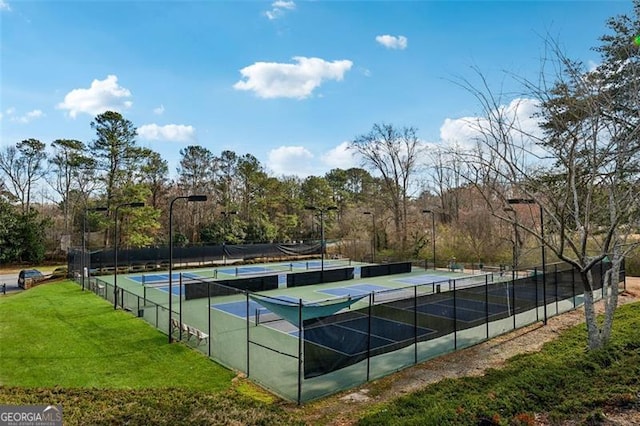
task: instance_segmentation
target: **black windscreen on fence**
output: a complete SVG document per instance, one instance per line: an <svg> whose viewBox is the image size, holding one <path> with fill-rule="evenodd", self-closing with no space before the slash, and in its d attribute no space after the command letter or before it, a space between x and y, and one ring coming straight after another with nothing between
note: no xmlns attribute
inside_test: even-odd
<svg viewBox="0 0 640 426"><path fill-rule="evenodd" d="M296 287L326 283L350 280L354 278L354 270L353 266L348 268L330 269L297 273L291 273L287 274L287 287Z"/></svg>
<svg viewBox="0 0 640 426"><path fill-rule="evenodd" d="M541 297L538 297L538 293L535 276L529 276L531 277L526 277L515 280L513 287L513 292L514 308L516 313L521 313L527 311L536 307Z"/></svg>
<svg viewBox="0 0 640 426"><path fill-rule="evenodd" d="M323 375L362 361L368 357L369 340L370 332L367 312L353 311L348 313L304 321L304 349L305 353L304 370L305 379ZM341 323L348 324L352 322L358 324L361 328L341 327Z"/></svg>
<svg viewBox="0 0 640 426"><path fill-rule="evenodd" d="M248 278L229 280L206 281L192 278L187 280L183 280L185 293L185 300L189 300L201 298L205 298L211 296L219 296L233 294L243 291L249 291L253 292L271 290L278 288L278 275L270 275L268 276L261 276Z"/></svg>
<svg viewBox="0 0 640 426"><path fill-rule="evenodd" d="M412 268L411 262L403 262L401 263L394 263L377 265L373 265L365 266L361 267L361 277L365 278L381 276L397 274L411 272Z"/></svg>
<svg viewBox="0 0 640 426"><path fill-rule="evenodd" d="M186 247L173 247L173 258L174 264L187 263L196 263L219 262L225 259L248 260L259 258L273 259L299 256L316 255L321 253L321 247L319 243L305 244L266 243L262 244L246 244L230 245L226 244L190 246ZM169 264L169 247L151 247L135 249L118 249L118 262L120 266L131 265L154 265ZM114 267L114 251L109 248L91 253L91 264L94 269Z"/></svg>
<svg viewBox="0 0 640 426"><path fill-rule="evenodd" d="M557 283L558 291L558 300L562 300L567 299L575 295L576 287L575 282L575 272L572 268L568 270L556 270L555 275L555 279Z"/></svg>

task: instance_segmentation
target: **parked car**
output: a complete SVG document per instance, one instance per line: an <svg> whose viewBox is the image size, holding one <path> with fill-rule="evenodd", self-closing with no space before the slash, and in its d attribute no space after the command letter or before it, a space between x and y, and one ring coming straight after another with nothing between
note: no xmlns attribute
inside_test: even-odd
<svg viewBox="0 0 640 426"><path fill-rule="evenodd" d="M18 286L24 289L28 288L35 282L43 280L45 278L43 274L39 270L33 269L26 270L20 270L18 277Z"/></svg>

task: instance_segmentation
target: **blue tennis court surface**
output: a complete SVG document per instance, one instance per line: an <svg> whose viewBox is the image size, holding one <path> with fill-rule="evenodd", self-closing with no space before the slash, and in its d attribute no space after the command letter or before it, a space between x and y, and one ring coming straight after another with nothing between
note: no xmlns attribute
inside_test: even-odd
<svg viewBox="0 0 640 426"><path fill-rule="evenodd" d="M460 299L456 300L455 309L453 299L440 300L440 301L423 304L416 307L418 312L439 317L452 319L456 318L465 322L470 322L485 319L487 314L487 308L484 302L465 299ZM508 311L507 306L499 304L488 303L488 316L504 314Z"/></svg>
<svg viewBox="0 0 640 426"><path fill-rule="evenodd" d="M169 274L151 274L149 275L133 275L126 277L132 280L139 283L151 284L161 282L169 282ZM180 274L184 277L193 279L196 278L202 278L198 275L193 273L188 273L184 272L184 273L172 273L172 281L178 282L180 278Z"/></svg>
<svg viewBox="0 0 640 426"><path fill-rule="evenodd" d="M506 284L504 285L493 285L488 288L488 295L493 297L504 298L509 297L510 300L514 295L516 300L524 300L529 301L542 300L542 289L541 287L537 289L531 286L519 286L514 289L511 285ZM484 295L487 290L484 286L480 286L474 289L465 289L464 292L471 292L480 295Z"/></svg>
<svg viewBox="0 0 640 426"><path fill-rule="evenodd" d="M319 292L324 293L335 296L356 296L367 295L373 292L378 292L388 290L390 290L390 287L383 286L370 284L360 284L356 285L318 290Z"/></svg>
<svg viewBox="0 0 640 426"><path fill-rule="evenodd" d="M408 277L396 279L392 281L400 282L405 284L416 285L435 283L442 282L448 282L449 278L442 276L436 276L426 274L428 275L423 275L412 277Z"/></svg>
<svg viewBox="0 0 640 426"><path fill-rule="evenodd" d="M369 327L371 332L370 343L371 350L380 348L416 338L416 333L418 338L434 333L434 330L420 327L415 328L413 325L373 316L369 320L366 316L319 327L311 327L304 329L304 339L308 341L331 349L344 355L352 356L362 352L362 345L345 345L341 342L357 339L367 343Z"/></svg>
<svg viewBox="0 0 640 426"><path fill-rule="evenodd" d="M209 307L216 309L226 313L232 315L245 319L247 318L247 303L245 299L241 301L231 302L217 304L213 304ZM254 316L257 310L261 314L270 313L271 311L251 299L249 302L249 316ZM278 295L277 299L295 303L299 303L300 299L284 295Z"/></svg>

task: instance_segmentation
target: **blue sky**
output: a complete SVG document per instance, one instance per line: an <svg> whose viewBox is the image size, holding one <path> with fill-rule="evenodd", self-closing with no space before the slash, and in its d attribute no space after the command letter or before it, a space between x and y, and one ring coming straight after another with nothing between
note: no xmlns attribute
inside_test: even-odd
<svg viewBox="0 0 640 426"><path fill-rule="evenodd" d="M254 154L272 175L322 175L333 168L359 166L358 160L345 150L346 143L379 123L417 127L419 136L428 146L466 137L462 120L480 112L473 97L450 81L458 77L474 79L473 66L484 72L495 89L517 90L504 71L526 78L536 78L544 51L543 37L557 38L568 56L593 64L599 62L598 54L590 50L606 31L605 19L632 10L631 1L273 1L0 1L0 149L31 137L46 143L62 138L90 141L96 137L89 124L96 115L108 109L119 111L139 129L138 144L159 152L175 174L180 149L190 145L202 145L217 155L223 150Z"/></svg>

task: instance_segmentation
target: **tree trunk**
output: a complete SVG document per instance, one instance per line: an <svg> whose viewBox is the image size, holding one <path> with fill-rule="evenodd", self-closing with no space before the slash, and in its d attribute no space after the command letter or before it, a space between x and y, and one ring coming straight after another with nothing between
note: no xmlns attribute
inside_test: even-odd
<svg viewBox="0 0 640 426"><path fill-rule="evenodd" d="M584 300L585 318L588 336L588 347L590 350L600 348L602 345L600 330L597 323L597 317L594 304L592 271L590 270L580 273L584 284Z"/></svg>
<svg viewBox="0 0 640 426"><path fill-rule="evenodd" d="M619 277L620 263L622 259L619 258L614 254L611 267L605 275L603 284L604 292L604 299L605 309L604 318L601 335L602 345L606 345L610 340L614 317L614 314L617 308L618 303Z"/></svg>

